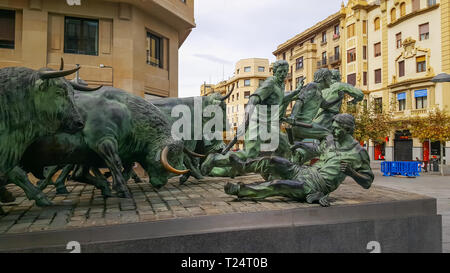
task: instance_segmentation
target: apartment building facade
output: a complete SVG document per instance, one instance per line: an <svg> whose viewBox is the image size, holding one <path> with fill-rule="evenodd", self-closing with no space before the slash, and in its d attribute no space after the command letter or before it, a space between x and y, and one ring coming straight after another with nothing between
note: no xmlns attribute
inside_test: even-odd
<svg viewBox="0 0 450 273"><path fill-rule="evenodd" d="M405 120L415 116L423 116L435 108L450 111L450 95L448 83L434 83L430 80L439 73L450 73L450 51L449 8L450 4L448 0L382 0L373 1L359 0L349 0L347 5L341 5L340 11L295 37L318 36L322 31L318 26L325 25L335 16L339 23L339 38L335 46L339 46L341 59L339 65L343 80L363 90L365 94L366 103L379 105L384 111L389 111L395 120ZM372 159L398 160L403 161L419 159L428 160L439 155L440 144L424 142L411 137L409 130L394 129L386 138L386 142L382 144L366 143ZM274 53L277 59L282 59L289 51L287 45L289 41L279 46ZM312 69L307 78L309 83L312 73L321 66L311 61ZM450 143L447 143L445 151L448 155L450 151ZM308 46L318 48L317 41ZM321 56L317 50L315 58L320 60ZM313 33L308 33L312 29L318 29ZM328 54L333 53L328 47Z"/></svg>
<svg viewBox="0 0 450 273"><path fill-rule="evenodd" d="M218 92L224 95L234 86L234 91L227 101L227 120L230 125L231 132L226 132L234 136L237 131L237 128L244 122L245 116L245 108L248 102L249 98L268 77L271 76L269 60L260 58L250 58L248 59L241 59L236 63L233 77L228 80L222 81L216 84L203 84L201 87L201 95L206 96L214 92ZM239 141L233 149L243 149L243 142Z"/></svg>
<svg viewBox="0 0 450 273"><path fill-rule="evenodd" d="M73 68L78 64L82 66L79 77L91 85L102 85L118 87L145 98L164 97L178 97L178 50L195 26L194 13L194 0L151 0L147 1L131 0L112 1L104 0L81 0L81 5L69 6L64 0L20 0L14 1L0 0L0 67L23 66L38 69L42 67L59 68L60 58L64 58L66 68Z"/></svg>

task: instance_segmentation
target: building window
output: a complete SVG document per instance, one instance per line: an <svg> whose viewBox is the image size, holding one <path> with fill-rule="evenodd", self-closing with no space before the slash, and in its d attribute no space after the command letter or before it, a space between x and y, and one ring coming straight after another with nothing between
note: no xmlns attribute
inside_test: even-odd
<svg viewBox="0 0 450 273"><path fill-rule="evenodd" d="M351 37L355 36L355 24L352 24L348 26L347 29L347 38L351 38Z"/></svg>
<svg viewBox="0 0 450 273"><path fill-rule="evenodd" d="M375 77L375 84L381 83L381 69L377 69L374 71Z"/></svg>
<svg viewBox="0 0 450 273"><path fill-rule="evenodd" d="M334 36L335 38L339 36L340 34L340 25L338 24L339 25L335 25L334 28Z"/></svg>
<svg viewBox="0 0 450 273"><path fill-rule="evenodd" d="M363 30L362 28L363 34L367 34L367 20L363 20Z"/></svg>
<svg viewBox="0 0 450 273"><path fill-rule="evenodd" d="M398 61L399 73L399 77L403 77L405 74L405 63L404 61L400 61L399 63Z"/></svg>
<svg viewBox="0 0 450 273"><path fill-rule="evenodd" d="M419 25L419 39L420 41L424 40L429 39L429 23L424 23L426 24Z"/></svg>
<svg viewBox="0 0 450 273"><path fill-rule="evenodd" d="M259 79L259 86L262 86L265 81L264 79Z"/></svg>
<svg viewBox="0 0 450 273"><path fill-rule="evenodd" d="M381 25L381 21L379 17L377 17L374 21L374 30L376 31L380 29Z"/></svg>
<svg viewBox="0 0 450 273"><path fill-rule="evenodd" d="M284 51L283 56L283 60L286 60L286 53Z"/></svg>
<svg viewBox="0 0 450 273"><path fill-rule="evenodd" d="M367 60L367 46L363 46L363 60Z"/></svg>
<svg viewBox="0 0 450 273"><path fill-rule="evenodd" d="M430 7L436 5L436 0L427 0L428 7Z"/></svg>
<svg viewBox="0 0 450 273"><path fill-rule="evenodd" d="M367 73L365 70L363 73L363 85L365 85L366 87L367 83Z"/></svg>
<svg viewBox="0 0 450 273"><path fill-rule="evenodd" d="M258 72L265 72L265 67L263 66L259 66L258 68Z"/></svg>
<svg viewBox="0 0 450 273"><path fill-rule="evenodd" d="M239 93L237 93L236 95L236 99L238 102L239 98Z"/></svg>
<svg viewBox="0 0 450 273"><path fill-rule="evenodd" d="M247 100L250 96L250 91L245 91L244 94L244 96Z"/></svg>
<svg viewBox="0 0 450 273"><path fill-rule="evenodd" d="M424 90L416 90L414 91L414 95L416 103L416 109L422 109L427 108L427 89L422 89Z"/></svg>
<svg viewBox="0 0 450 273"><path fill-rule="evenodd" d="M303 57L299 57L301 58L297 58L296 61L296 70L303 69Z"/></svg>
<svg viewBox="0 0 450 273"><path fill-rule="evenodd" d="M381 55L381 42L377 42L379 43L375 43L374 46L374 57L382 56Z"/></svg>
<svg viewBox="0 0 450 273"><path fill-rule="evenodd" d="M416 109L423 109L427 108L427 97L418 97L420 98L416 98Z"/></svg>
<svg viewBox="0 0 450 273"><path fill-rule="evenodd" d="M396 46L397 48L401 48L402 46L402 36L401 32L399 33L397 33L396 36Z"/></svg>
<svg viewBox="0 0 450 273"><path fill-rule="evenodd" d="M314 43L315 40L313 36L310 40L310 43Z"/></svg>
<svg viewBox="0 0 450 273"><path fill-rule="evenodd" d="M421 56L416 58L416 67L417 73L424 72L426 71L426 58L425 56Z"/></svg>
<svg viewBox="0 0 450 273"><path fill-rule="evenodd" d="M399 111L404 111L406 108L406 93L404 92L397 94L398 108Z"/></svg>
<svg viewBox="0 0 450 273"><path fill-rule="evenodd" d="M250 79L246 79L245 81L244 79L244 86L250 86Z"/></svg>
<svg viewBox="0 0 450 273"><path fill-rule="evenodd" d="M347 75L347 83L352 85L355 86L356 84L356 73L351 74Z"/></svg>
<svg viewBox="0 0 450 273"><path fill-rule="evenodd" d="M402 4L401 2L400 9L400 16L405 16L406 14L406 5L404 1Z"/></svg>
<svg viewBox="0 0 450 273"><path fill-rule="evenodd" d="M322 52L322 65L326 65L327 63L327 52L325 51L326 52Z"/></svg>
<svg viewBox="0 0 450 273"><path fill-rule="evenodd" d="M13 49L15 48L15 11L5 10L0 10L0 48L4 48Z"/></svg>
<svg viewBox="0 0 450 273"><path fill-rule="evenodd" d="M146 37L147 43L147 64L161 68L163 68L163 38L157 36L149 32L147 32L147 39Z"/></svg>
<svg viewBox="0 0 450 273"><path fill-rule="evenodd" d="M244 72L251 72L251 68L249 65L248 67L244 67Z"/></svg>
<svg viewBox="0 0 450 273"><path fill-rule="evenodd" d="M340 58L340 47L338 46L337 45L334 49L334 61L338 61Z"/></svg>
<svg viewBox="0 0 450 273"><path fill-rule="evenodd" d="M374 99L375 111L379 113L383 112L382 111L383 105L381 96L380 98L376 98Z"/></svg>
<svg viewBox="0 0 450 273"><path fill-rule="evenodd" d="M98 20L87 19L70 17L66 17L65 20L64 50L65 53L75 54L92 55L98 55L98 50L99 24Z"/></svg>
<svg viewBox="0 0 450 273"><path fill-rule="evenodd" d="M391 10L391 22L397 21L396 20L396 10L397 9L393 8Z"/></svg>
<svg viewBox="0 0 450 273"><path fill-rule="evenodd" d="M324 32L322 32L322 43L326 43L327 41L327 35L326 31Z"/></svg>
<svg viewBox="0 0 450 273"><path fill-rule="evenodd" d="M354 48L347 51L347 63L350 63L356 61L356 49Z"/></svg>
<svg viewBox="0 0 450 273"><path fill-rule="evenodd" d="M420 9L420 0L412 0L412 11L416 11Z"/></svg>

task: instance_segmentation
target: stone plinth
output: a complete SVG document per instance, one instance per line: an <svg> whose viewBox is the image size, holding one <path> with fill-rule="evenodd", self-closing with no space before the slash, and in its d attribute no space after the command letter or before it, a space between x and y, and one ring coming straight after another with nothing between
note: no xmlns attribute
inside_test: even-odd
<svg viewBox="0 0 450 273"><path fill-rule="evenodd" d="M3 205L6 215L0 217L0 252L68 252L65 245L71 241L80 242L82 252L369 252L366 245L372 241L379 241L382 252L442 252L442 229L441 216L436 214L436 199L381 187L373 187L369 190L364 190L351 180L347 180L337 191L331 194L332 207L328 208L295 202L282 198L271 198L265 201L239 201L223 193L223 186L231 179L223 178L208 178L200 182L190 180L183 186L178 185L177 179L172 179L167 186L156 192L149 183L136 184L130 181L128 185L134 197L133 201L111 198L105 201L97 190L88 185L70 182L68 188L70 194L62 196L55 195L54 189L48 189L47 193L56 205L48 208L39 208L25 198L22 191L15 187L8 188L18 196L15 205ZM249 183L261 180L259 175L238 178L234 180Z"/></svg>

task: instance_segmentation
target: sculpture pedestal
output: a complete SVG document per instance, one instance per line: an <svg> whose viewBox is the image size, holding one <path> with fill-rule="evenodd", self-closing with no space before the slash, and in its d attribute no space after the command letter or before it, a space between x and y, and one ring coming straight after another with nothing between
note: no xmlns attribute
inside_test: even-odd
<svg viewBox="0 0 450 273"><path fill-rule="evenodd" d="M366 248L370 241L380 242L382 252L442 252L442 217L436 213L436 199L376 186L366 191L348 179L336 192L331 194L332 207L327 208L294 202L281 198L273 198L260 202L246 201L240 202L224 194L222 188L231 179L209 178L201 183L191 181L180 187L174 179L160 192L154 192L149 184L129 184L135 199L135 204L114 198L102 203L90 186L73 183L69 186L72 194L61 200L54 196L55 207L43 209L32 207L22 213L20 218L0 235L0 252L66 252L67 242L76 241L80 243L82 252L239 252L371 252ZM11 221L16 212L21 210L16 207L9 209L8 214L0 219L0 231L6 221ZM234 179L248 183L261 179L258 175ZM48 225L43 225L42 215L53 215ZM37 218L33 220L31 216L37 214ZM86 201L89 194L93 199Z"/></svg>

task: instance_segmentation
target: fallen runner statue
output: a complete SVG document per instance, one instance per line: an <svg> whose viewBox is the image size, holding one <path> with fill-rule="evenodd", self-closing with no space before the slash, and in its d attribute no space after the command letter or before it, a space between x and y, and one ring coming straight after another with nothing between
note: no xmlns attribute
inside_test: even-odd
<svg viewBox="0 0 450 273"><path fill-rule="evenodd" d="M304 166L293 163L285 158L273 156L243 161L236 156L230 156L230 160L235 168L242 172L253 172L260 173L267 182L260 182L251 184L237 183L239 184L228 183L225 187L225 192L230 195L235 195L240 198L261 199L273 196L281 196L291 198L301 202L314 203L318 202L323 206L329 206L329 194L337 189L347 176L351 177L361 186L365 189L369 189L374 179L370 164L370 160L367 152L352 136L355 125L354 116L347 114L339 114L334 117L331 133L317 146L311 151L304 153L304 157L312 157L319 156L319 160L314 166ZM302 144L294 146L297 150L301 150Z"/></svg>

